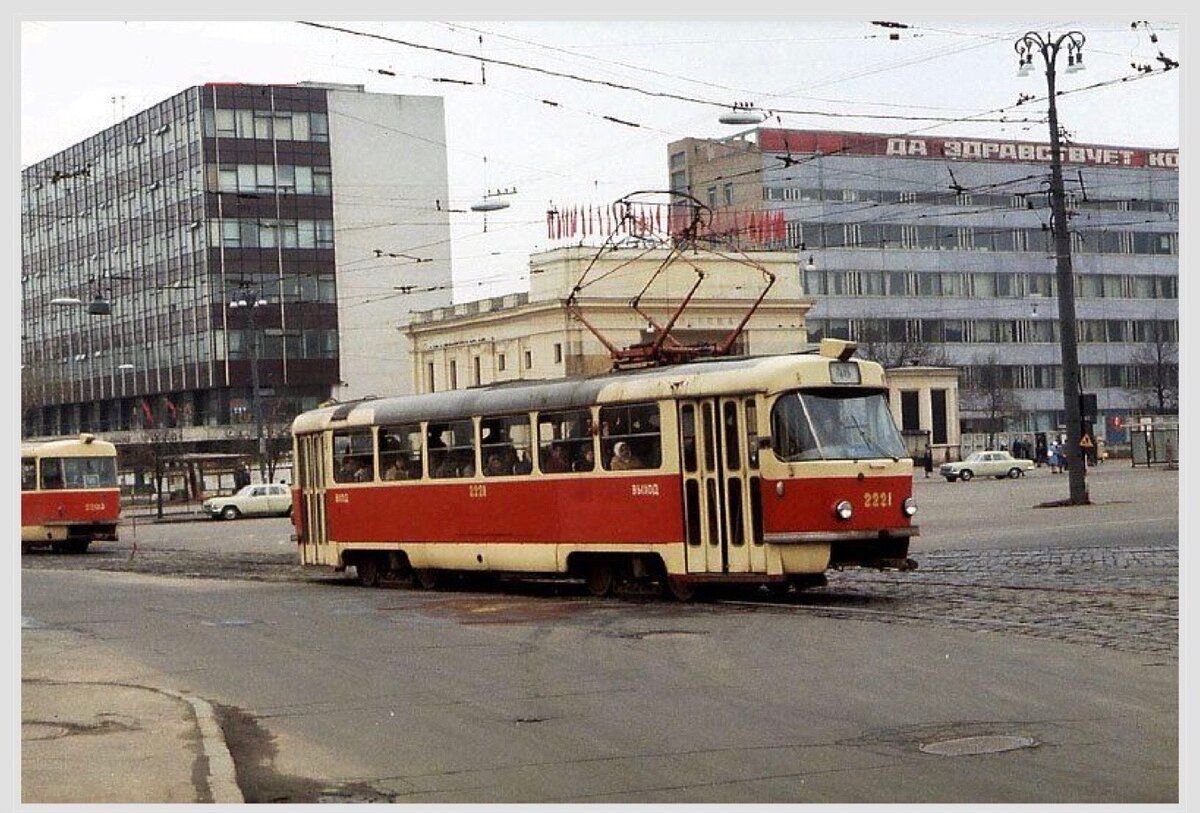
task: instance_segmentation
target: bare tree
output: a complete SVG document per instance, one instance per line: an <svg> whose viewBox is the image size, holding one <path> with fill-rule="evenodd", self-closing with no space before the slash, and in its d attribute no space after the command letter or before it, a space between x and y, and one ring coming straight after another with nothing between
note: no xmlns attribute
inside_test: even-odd
<svg viewBox="0 0 1200 813"><path fill-rule="evenodd" d="M1139 345L1130 356L1130 364L1137 369L1137 376L1129 388L1140 405L1161 415L1178 412L1178 345L1170 340L1163 323L1154 320L1152 334L1145 343Z"/></svg>
<svg viewBox="0 0 1200 813"><path fill-rule="evenodd" d="M1019 397L1014 390L1010 376L1000 364L998 355L994 352L983 358L975 357L971 365L963 370L964 385L960 392L960 399L965 410L979 414L986 419L989 439L988 446L993 449L996 444L996 434L1006 428L1007 422L1021 411L1022 405Z"/></svg>
<svg viewBox="0 0 1200 813"><path fill-rule="evenodd" d="M858 343L858 357L879 363L886 369L914 366L944 367L951 366L943 346L918 340L908 340L900 342L869 339Z"/></svg>
<svg viewBox="0 0 1200 813"><path fill-rule="evenodd" d="M122 467L134 471L138 483L148 474L152 477L155 496L156 514L158 518L163 518L163 487L168 482L167 472L172 456L171 451L181 438L180 431L171 428L160 427L142 430L142 443L121 446Z"/></svg>
<svg viewBox="0 0 1200 813"><path fill-rule="evenodd" d="M276 471L280 463L290 455L292 448L291 424L295 416L295 406L289 401L277 398L269 401L264 406L264 421L263 428L266 478L267 482L274 482Z"/></svg>

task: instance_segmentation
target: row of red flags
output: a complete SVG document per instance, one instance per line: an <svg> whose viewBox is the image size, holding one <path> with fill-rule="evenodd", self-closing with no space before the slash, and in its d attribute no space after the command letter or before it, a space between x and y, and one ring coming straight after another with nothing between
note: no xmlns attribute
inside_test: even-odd
<svg viewBox="0 0 1200 813"><path fill-rule="evenodd" d="M577 206L546 211L547 237L553 240L619 233L633 235L663 234L663 205L614 204L610 206ZM734 235L754 243L765 244L783 241L786 237L786 221L783 211L740 210L727 208L715 211L710 224L700 224L700 234L729 236ZM667 211L667 230L672 237L681 234L690 226L691 209L675 209Z"/></svg>

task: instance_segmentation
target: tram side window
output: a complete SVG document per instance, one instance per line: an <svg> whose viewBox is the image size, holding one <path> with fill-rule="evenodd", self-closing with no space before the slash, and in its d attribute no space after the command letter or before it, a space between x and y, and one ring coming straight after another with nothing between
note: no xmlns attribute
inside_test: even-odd
<svg viewBox="0 0 1200 813"><path fill-rule="evenodd" d="M43 458L41 461L41 489L60 489L64 488L64 483L60 458Z"/></svg>
<svg viewBox="0 0 1200 813"><path fill-rule="evenodd" d="M37 489L36 464L36 458L21 458L21 487L22 491L31 491Z"/></svg>
<svg viewBox="0 0 1200 813"><path fill-rule="evenodd" d="M429 424L426 432L430 477L442 479L474 477L475 472L475 448L474 425L471 420Z"/></svg>
<svg viewBox="0 0 1200 813"><path fill-rule="evenodd" d="M548 474L592 471L595 467L595 460L590 409L538 413L538 463L540 471Z"/></svg>
<svg viewBox="0 0 1200 813"><path fill-rule="evenodd" d="M528 415L481 418L480 429L481 458L485 476L506 476L526 474L532 472L530 419Z"/></svg>
<svg viewBox="0 0 1200 813"><path fill-rule="evenodd" d="M383 427L379 430L379 462L381 479L387 481L421 479L422 473L421 451L423 435L419 423L406 425Z"/></svg>
<svg viewBox="0 0 1200 813"><path fill-rule="evenodd" d="M362 482L374 480L374 443L371 431L359 431L349 432L334 432L333 437L334 481L340 483Z"/></svg>
<svg viewBox="0 0 1200 813"><path fill-rule="evenodd" d="M62 458L62 464L65 487L74 489L85 488L103 488L116 486L116 470L115 459L110 457L81 457L79 458Z"/></svg>
<svg viewBox="0 0 1200 813"><path fill-rule="evenodd" d="M659 408L657 403L646 403L605 407L601 407L600 412L602 454L605 470L657 469L661 463L661 436Z"/></svg>

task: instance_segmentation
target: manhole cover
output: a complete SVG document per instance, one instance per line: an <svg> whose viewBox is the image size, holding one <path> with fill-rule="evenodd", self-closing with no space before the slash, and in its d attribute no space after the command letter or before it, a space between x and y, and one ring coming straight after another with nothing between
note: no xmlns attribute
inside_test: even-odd
<svg viewBox="0 0 1200 813"><path fill-rule="evenodd" d="M1036 746L1036 741L1030 737L1010 735L989 735L950 739L921 745L919 750L924 753L943 756L963 756L996 753Z"/></svg>

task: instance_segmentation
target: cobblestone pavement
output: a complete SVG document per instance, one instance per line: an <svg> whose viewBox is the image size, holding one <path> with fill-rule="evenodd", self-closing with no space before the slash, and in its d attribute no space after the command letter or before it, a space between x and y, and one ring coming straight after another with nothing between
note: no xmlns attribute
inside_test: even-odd
<svg viewBox="0 0 1200 813"><path fill-rule="evenodd" d="M955 551L936 551L919 556L919 570L902 573L847 570L830 574L829 587L807 592L794 599L796 605L834 614L866 614L883 621L999 631L1122 650L1178 657L1178 553L1175 547L1100 547L1092 548Z"/></svg>

